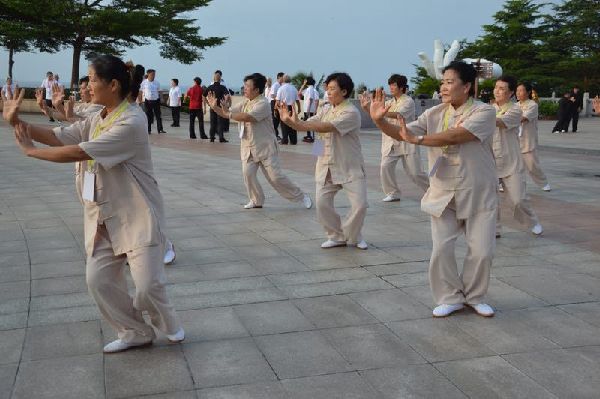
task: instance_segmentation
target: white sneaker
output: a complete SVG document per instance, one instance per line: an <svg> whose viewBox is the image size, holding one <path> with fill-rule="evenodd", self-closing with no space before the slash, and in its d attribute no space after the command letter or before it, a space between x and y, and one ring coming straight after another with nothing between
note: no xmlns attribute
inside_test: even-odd
<svg viewBox="0 0 600 399"><path fill-rule="evenodd" d="M328 240L324 242L321 244L321 248L327 249L330 248L346 246L346 242L344 241L336 241L328 239Z"/></svg>
<svg viewBox="0 0 600 399"><path fill-rule="evenodd" d="M181 328L174 334L167 335L168 340L172 343L177 343L182 342L185 338L185 333L183 328Z"/></svg>
<svg viewBox="0 0 600 399"><path fill-rule="evenodd" d="M252 201L251 200L248 204L244 205L244 209L262 208L262 205L257 205Z"/></svg>
<svg viewBox="0 0 600 399"><path fill-rule="evenodd" d="M368 249L368 245L365 240L361 240L360 242L356 244L357 249L366 250Z"/></svg>
<svg viewBox="0 0 600 399"><path fill-rule="evenodd" d="M561 130L561 133L565 133L568 131L565 130Z"/></svg>
<svg viewBox="0 0 600 399"><path fill-rule="evenodd" d="M554 134L557 134L561 132L557 130L556 130L551 132Z"/></svg>
<svg viewBox="0 0 600 399"><path fill-rule="evenodd" d="M539 235L543 233L543 229L542 225L538 223L532 228L531 232L535 235Z"/></svg>
<svg viewBox="0 0 600 399"><path fill-rule="evenodd" d="M391 195L387 195L386 197L381 200L384 202L393 202L400 201L400 198Z"/></svg>
<svg viewBox="0 0 600 399"><path fill-rule="evenodd" d="M309 195L308 194L304 194L303 201L303 203L306 209L311 209L312 207L312 201Z"/></svg>
<svg viewBox="0 0 600 399"><path fill-rule="evenodd" d="M495 313L494 309L489 305L484 303L480 303L478 304L469 304L469 305L475 312L481 316L486 317L493 317Z"/></svg>
<svg viewBox="0 0 600 399"><path fill-rule="evenodd" d="M542 190L547 192L551 191L551 186L548 184L546 184L542 189Z"/></svg>
<svg viewBox="0 0 600 399"><path fill-rule="evenodd" d="M504 188L502 184L499 184L498 187L498 191L500 192L504 192Z"/></svg>
<svg viewBox="0 0 600 399"><path fill-rule="evenodd" d="M176 253L174 247L174 246L171 241L167 240L166 250L164 255L164 259L163 261L165 265L169 265L173 263L175 261L176 257Z"/></svg>
<svg viewBox="0 0 600 399"><path fill-rule="evenodd" d="M132 344L134 343L128 343L118 339L111 342L105 346L104 345L103 352L106 353L115 353L124 351L134 347L138 347L150 345L152 344L152 340L147 342L139 343Z"/></svg>
<svg viewBox="0 0 600 399"><path fill-rule="evenodd" d="M450 315L451 314L464 308L464 304L441 304L434 308L433 312L433 316L436 317L445 317Z"/></svg>

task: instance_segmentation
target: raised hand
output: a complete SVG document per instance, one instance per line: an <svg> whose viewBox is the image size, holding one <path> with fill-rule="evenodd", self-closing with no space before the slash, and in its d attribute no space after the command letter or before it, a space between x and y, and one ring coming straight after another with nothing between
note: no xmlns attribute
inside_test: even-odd
<svg viewBox="0 0 600 399"><path fill-rule="evenodd" d="M64 87L59 85L55 82L52 86L52 103L55 108L62 107L65 93L64 92Z"/></svg>
<svg viewBox="0 0 600 399"><path fill-rule="evenodd" d="M3 99L3 119L10 123L11 126L16 126L19 122L18 114L19 112L19 108L23 100L25 93L25 89L15 89L15 92L11 99Z"/></svg>
<svg viewBox="0 0 600 399"><path fill-rule="evenodd" d="M74 116L74 112L75 96L71 95L68 100L67 102L67 106L65 111L65 115L68 119L73 117Z"/></svg>
<svg viewBox="0 0 600 399"><path fill-rule="evenodd" d="M215 95L214 92L209 92L207 95L206 99L209 106L209 107L213 109L217 107L218 100Z"/></svg>
<svg viewBox="0 0 600 399"><path fill-rule="evenodd" d="M24 123L17 123L15 126L15 138L17 143L20 147L25 154L29 148L35 148L32 138L28 129L28 125Z"/></svg>
<svg viewBox="0 0 600 399"><path fill-rule="evenodd" d="M397 118L398 122L399 130L398 132L403 141L405 141L411 143L416 143L416 137L410 133L409 133L407 128L405 118L398 114Z"/></svg>
<svg viewBox="0 0 600 399"><path fill-rule="evenodd" d="M369 109L371 101L371 94L367 91L366 91L359 95L359 97L360 103L362 108L367 112L369 112Z"/></svg>
<svg viewBox="0 0 600 399"><path fill-rule="evenodd" d="M369 112L371 117L374 121L378 121L383 119L390 109L392 104L386 106L385 101L385 92L380 88L376 90L375 95L372 100L370 106Z"/></svg>
<svg viewBox="0 0 600 399"><path fill-rule="evenodd" d="M297 120L297 114L293 106L291 112L289 111L287 106L284 102L280 102L277 108L279 115L281 121L287 124L289 124L289 122L294 122L292 121Z"/></svg>

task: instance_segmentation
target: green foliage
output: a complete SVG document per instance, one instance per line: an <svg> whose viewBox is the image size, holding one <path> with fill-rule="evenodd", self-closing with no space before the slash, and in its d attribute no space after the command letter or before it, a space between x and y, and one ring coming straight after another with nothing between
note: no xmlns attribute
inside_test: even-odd
<svg viewBox="0 0 600 399"><path fill-rule="evenodd" d="M439 91L440 81L429 76L425 68L420 66L414 65L417 70L417 76L412 78L411 79L411 83L415 86L414 91L415 95L424 94L430 96L436 91Z"/></svg>
<svg viewBox="0 0 600 399"><path fill-rule="evenodd" d="M558 109L559 107L558 102L546 100L542 100L539 104L539 113L541 116L548 117L556 117L557 115Z"/></svg>

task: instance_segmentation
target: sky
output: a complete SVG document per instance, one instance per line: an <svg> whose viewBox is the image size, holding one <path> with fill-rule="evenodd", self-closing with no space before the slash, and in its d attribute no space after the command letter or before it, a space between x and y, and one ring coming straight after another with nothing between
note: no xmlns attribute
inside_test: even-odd
<svg viewBox="0 0 600 399"><path fill-rule="evenodd" d="M124 58L157 70L157 78L163 87L167 87L171 78L178 78L182 85L188 86L196 75L201 77L204 83L211 82L213 70L221 69L227 85L235 90L242 86L244 76L255 71L272 77L279 71L293 74L299 71L312 72L317 80L323 74L339 71L350 73L356 85L363 82L370 87L384 85L391 73L400 73L411 77L415 75L414 64L420 63L416 53L423 51L432 57L434 39L440 39L445 43L465 38L472 41L482 34L482 25L493 23L492 15L503 7L504 0L217 0L213 0L209 6L194 12L202 36L224 36L229 38L223 45L208 49L203 53L204 59L191 65L160 58L157 44L126 50ZM71 73L72 50L68 49L55 54L39 53L16 53L13 75L17 82L41 82L47 70L59 73L63 82L69 82ZM0 79L6 79L8 53L0 50ZM82 57L80 72L84 75L88 62Z"/></svg>

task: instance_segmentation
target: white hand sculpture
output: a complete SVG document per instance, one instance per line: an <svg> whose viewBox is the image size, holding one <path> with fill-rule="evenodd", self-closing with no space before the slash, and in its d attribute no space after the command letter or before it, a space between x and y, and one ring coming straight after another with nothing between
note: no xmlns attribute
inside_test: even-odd
<svg viewBox="0 0 600 399"><path fill-rule="evenodd" d="M452 62L456 57L460 48L460 43L456 40L453 41L448 51L444 54L444 48L442 42L439 40L434 40L434 46L433 63L424 52L417 53L422 62L423 66L432 78L440 80L442 77L442 72L443 68Z"/></svg>

